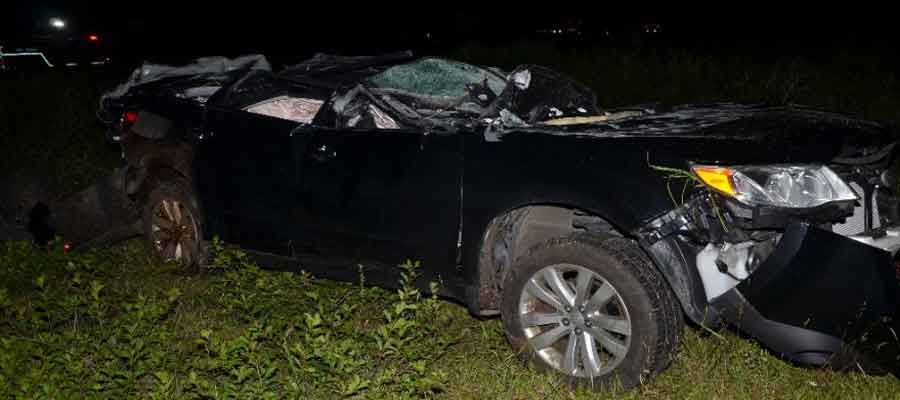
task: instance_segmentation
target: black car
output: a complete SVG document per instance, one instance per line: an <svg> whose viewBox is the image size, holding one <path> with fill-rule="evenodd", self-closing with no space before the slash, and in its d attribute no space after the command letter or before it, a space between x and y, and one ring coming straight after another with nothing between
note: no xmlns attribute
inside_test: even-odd
<svg viewBox="0 0 900 400"><path fill-rule="evenodd" d="M126 225L136 220L158 257L188 266L205 261L205 242L216 236L249 250L267 265L342 279L356 279L361 264L368 282L389 286L397 282L397 264L406 259L421 260L425 270L420 283L439 282L442 295L465 304L474 316L501 316L510 344L540 368L553 371L575 385L618 381L630 388L666 368L678 346L685 320L712 327L726 321L799 365L849 367L870 373L898 371L898 271L893 258L900 246L900 212L894 163L897 130L888 125L802 107L725 104L670 106L647 105L611 110L600 109L591 90L547 68L528 64L507 72L438 58L414 58L409 52L370 57L318 56L275 73L262 56L202 59L182 67L144 64L128 81L102 98L101 115L110 127L110 138L122 144L127 165L103 184L107 210ZM51 211L48 225L75 241L115 237L106 228L83 228L92 218Z"/></svg>

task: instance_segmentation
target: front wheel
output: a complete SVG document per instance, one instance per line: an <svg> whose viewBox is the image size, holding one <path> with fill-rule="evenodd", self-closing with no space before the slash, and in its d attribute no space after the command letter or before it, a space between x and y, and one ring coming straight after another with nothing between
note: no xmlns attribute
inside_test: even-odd
<svg viewBox="0 0 900 400"><path fill-rule="evenodd" d="M637 386L650 374L662 371L668 364L680 339L684 321L673 294L649 260L632 241L618 237L609 237L580 233L568 237L553 239L537 246L510 266L504 280L501 314L508 339L524 358L542 370L553 371L574 386L585 386L598 389L618 382L626 389Z"/></svg>
<svg viewBox="0 0 900 400"><path fill-rule="evenodd" d="M188 269L200 265L203 260L201 238L202 228L199 207L188 184L180 180L172 180L158 183L148 196L143 211L143 228L144 234L154 258L162 262L174 262L184 269Z"/></svg>

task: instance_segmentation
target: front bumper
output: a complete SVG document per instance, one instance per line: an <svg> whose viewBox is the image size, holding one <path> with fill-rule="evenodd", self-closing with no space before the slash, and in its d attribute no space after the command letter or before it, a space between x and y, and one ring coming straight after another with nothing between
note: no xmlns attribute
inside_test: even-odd
<svg viewBox="0 0 900 400"><path fill-rule="evenodd" d="M756 270L750 277L712 302L725 318L745 332L753 336L775 352L791 361L807 365L861 368L868 373L890 372L900 377L900 327L898 303L898 279L891 253L846 237L804 224L791 224L785 231L776 249Z"/></svg>

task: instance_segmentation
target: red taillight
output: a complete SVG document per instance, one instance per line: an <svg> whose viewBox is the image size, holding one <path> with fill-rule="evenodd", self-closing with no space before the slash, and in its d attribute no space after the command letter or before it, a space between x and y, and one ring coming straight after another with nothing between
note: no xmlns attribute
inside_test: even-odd
<svg viewBox="0 0 900 400"><path fill-rule="evenodd" d="M136 111L126 111L122 117L121 125L122 131L126 131L130 129L133 124L135 123L138 118L139 113Z"/></svg>
<svg viewBox="0 0 900 400"><path fill-rule="evenodd" d="M99 36L95 34L92 34L88 36L88 40L92 42L96 42L99 41Z"/></svg>
<svg viewBox="0 0 900 400"><path fill-rule="evenodd" d="M124 121L129 124L132 124L137 120L138 116L138 112L134 111L126 111L124 115Z"/></svg>
<svg viewBox="0 0 900 400"><path fill-rule="evenodd" d="M65 253L69 253L71 249L71 245L69 242L65 242L63 245L63 252Z"/></svg>

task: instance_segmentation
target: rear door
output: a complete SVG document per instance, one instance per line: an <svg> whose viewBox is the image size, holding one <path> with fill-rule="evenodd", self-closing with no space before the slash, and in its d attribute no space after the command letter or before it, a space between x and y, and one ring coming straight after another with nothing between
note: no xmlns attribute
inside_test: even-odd
<svg viewBox="0 0 900 400"><path fill-rule="evenodd" d="M292 255L292 242L301 228L292 217L300 198L297 173L300 159L297 147L304 143L294 134L311 122L324 101L321 91L276 80L267 75L259 74L228 90L238 98L227 106L210 107L207 116L207 129L197 148L196 167L198 187L206 207L207 232L215 232L228 242L238 244L249 249L280 255ZM226 103L231 100L226 97L222 102Z"/></svg>
<svg viewBox="0 0 900 400"><path fill-rule="evenodd" d="M221 236L223 240L254 250L285 255L289 254L292 227L286 217L297 198L296 171L296 161L291 132L299 125L295 122L239 111L211 109L208 115L208 129L197 149L195 170L198 175L196 182L204 204L208 232L213 232Z"/></svg>
<svg viewBox="0 0 900 400"><path fill-rule="evenodd" d="M322 128L304 130L296 139L303 142L299 175L301 204L295 219L307 231L295 244L297 251L312 259L329 262L337 268L361 265L373 275L390 283L395 277L395 266L407 259L421 261L432 279L439 275L445 278L455 269L460 217L462 166L461 135L427 135L421 130L368 128L343 130Z"/></svg>

